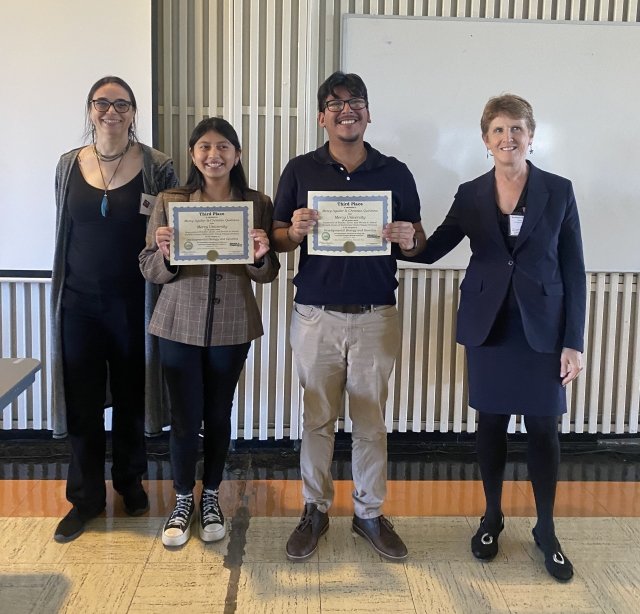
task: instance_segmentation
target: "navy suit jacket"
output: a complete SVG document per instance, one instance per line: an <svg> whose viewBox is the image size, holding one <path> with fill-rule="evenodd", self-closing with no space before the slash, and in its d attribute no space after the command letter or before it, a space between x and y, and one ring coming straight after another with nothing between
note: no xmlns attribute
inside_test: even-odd
<svg viewBox="0 0 640 614"><path fill-rule="evenodd" d="M524 220L512 255L507 247L499 225L496 209L494 170L469 182L460 185L451 208L443 222L428 239L425 250L411 261L431 264L449 252L467 235L472 253L465 277L460 287L461 293L457 321L457 340L461 345L478 346L486 340L511 284L520 309L527 341L534 350L547 353L560 351L564 346L583 352L586 299L586 279L579 219L572 185L569 180L541 170L529 163L530 170Z"/></svg>

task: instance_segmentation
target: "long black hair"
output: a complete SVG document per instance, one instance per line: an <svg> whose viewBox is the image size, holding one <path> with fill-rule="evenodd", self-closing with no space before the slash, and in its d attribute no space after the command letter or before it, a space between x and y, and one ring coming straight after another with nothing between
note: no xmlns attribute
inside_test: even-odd
<svg viewBox="0 0 640 614"><path fill-rule="evenodd" d="M195 145L207 132L212 131L216 132L228 140L233 146L239 155L241 151L241 146L236 131L229 122L221 118L215 117L209 117L199 122L193 130L189 140L189 151L193 153ZM230 170L230 182L232 190L244 197L249 189L248 184L241 160ZM188 192L192 192L198 189L202 190L205 186L205 179L192 160L184 189Z"/></svg>

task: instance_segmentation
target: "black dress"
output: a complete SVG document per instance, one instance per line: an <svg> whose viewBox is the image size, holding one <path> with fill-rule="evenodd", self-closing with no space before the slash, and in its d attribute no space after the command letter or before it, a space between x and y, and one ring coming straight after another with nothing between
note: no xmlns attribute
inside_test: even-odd
<svg viewBox="0 0 640 614"><path fill-rule="evenodd" d="M515 414L539 416L561 415L567 411L565 388L561 385L560 368L560 352L543 353L533 350L526 339L520 312L516 297L511 286L484 345L474 347L466 346L469 394L469 405L478 411L496 414ZM498 221L508 248L512 253L517 237L509 234L509 216L502 213L496 205ZM526 187L513 214L526 215Z"/></svg>

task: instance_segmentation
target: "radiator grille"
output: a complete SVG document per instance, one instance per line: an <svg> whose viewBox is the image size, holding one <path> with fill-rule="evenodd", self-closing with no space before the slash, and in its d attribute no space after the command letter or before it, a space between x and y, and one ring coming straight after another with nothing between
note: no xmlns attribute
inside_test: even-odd
<svg viewBox="0 0 640 614"><path fill-rule="evenodd" d="M393 373L385 416L388 430L402 432L475 432L475 412L467 404L464 349L455 343L455 318L458 302L458 289L464 270L408 269L399 272L398 306L402 323L402 347ZM588 278L589 291L584 374L568 390L570 411L562 418L562 433L637 433L640 399L640 324L636 273L589 273ZM256 286L265 326L265 336L254 343L238 387L232 415L232 433L233 439L300 438L301 391L293 366L288 336L293 291L291 279L284 268L281 276L272 286ZM0 324L0 342L3 356L28 356L42 360L43 366L34 385L3 411L2 429L51 429L51 415L49 355L50 350L49 315L49 280L5 279L0 282L1 319ZM347 403L338 427L351 430ZM524 423L514 416L510 430L524 430Z"/></svg>

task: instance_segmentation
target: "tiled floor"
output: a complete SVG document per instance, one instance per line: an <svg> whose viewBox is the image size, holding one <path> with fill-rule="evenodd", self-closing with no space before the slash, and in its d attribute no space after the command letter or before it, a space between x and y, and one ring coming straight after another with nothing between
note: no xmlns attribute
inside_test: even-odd
<svg viewBox="0 0 640 614"><path fill-rule="evenodd" d="M410 557L403 565L384 561L360 538L350 532L350 481L338 481L330 528L314 557L302 565L288 562L282 549L302 507L298 480L225 481L221 500L228 519L228 535L222 542L204 545L195 535L183 548L165 549L158 538L164 517L174 501L169 480L147 482L152 508L147 517L126 518L119 497L111 495L105 515L94 520L80 539L65 545L51 540L58 519L67 510L63 480L1 480L0 609L2 613L176 612L239 613L468 613L608 612L636 614L640 611L640 482L562 482L559 487L557 529L565 550L575 564L576 575L568 585L559 584L548 576L530 535L533 510L528 482L509 482L505 490L506 528L500 539L500 553L492 563L479 563L469 553L469 542L481 512L481 485L475 481L390 481L386 512L410 548Z"/></svg>

